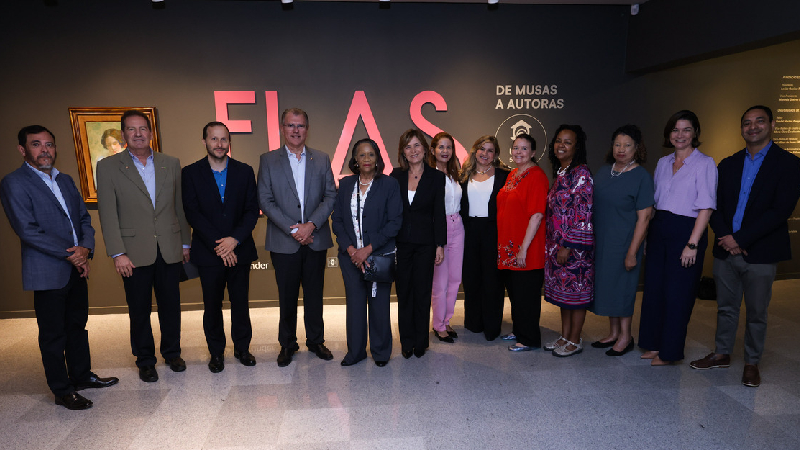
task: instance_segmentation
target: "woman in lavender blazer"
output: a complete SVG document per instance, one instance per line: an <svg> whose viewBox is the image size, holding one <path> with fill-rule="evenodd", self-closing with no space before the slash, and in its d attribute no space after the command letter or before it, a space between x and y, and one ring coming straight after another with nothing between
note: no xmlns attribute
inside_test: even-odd
<svg viewBox="0 0 800 450"><path fill-rule="evenodd" d="M655 173L655 212L647 239L644 293L641 310L639 346L647 351L640 358L652 360L651 366L667 365L683 359L686 334L696 295L697 284L701 275L705 250L708 244L707 226L711 213L716 207L717 170L714 160L697 149L699 145L700 125L697 117L692 111L682 110L671 116L664 129L664 147L673 148L674 152L659 159Z"/></svg>

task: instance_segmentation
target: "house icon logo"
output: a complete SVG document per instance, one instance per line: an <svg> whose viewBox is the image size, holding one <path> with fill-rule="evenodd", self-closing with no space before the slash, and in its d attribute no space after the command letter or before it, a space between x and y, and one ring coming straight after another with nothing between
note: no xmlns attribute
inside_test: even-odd
<svg viewBox="0 0 800 450"><path fill-rule="evenodd" d="M505 119L496 130L495 136L502 146L504 142L508 142L508 152L507 150L508 161L513 167L513 162L511 158L511 146L516 137L523 133L528 134L536 140L535 158L538 163L546 152L547 146L547 134L545 129L541 122L535 117L529 114L515 114Z"/></svg>

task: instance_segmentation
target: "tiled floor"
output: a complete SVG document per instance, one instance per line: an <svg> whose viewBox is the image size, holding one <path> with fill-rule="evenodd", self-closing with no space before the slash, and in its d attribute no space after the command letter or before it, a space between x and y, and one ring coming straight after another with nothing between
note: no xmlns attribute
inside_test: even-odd
<svg viewBox="0 0 800 450"><path fill-rule="evenodd" d="M172 373L163 363L157 366L161 379L152 385L139 382L129 347L127 315L90 316L88 326L95 372L102 376L119 376L121 384L107 389L83 392L96 404L91 410L73 412L54 405L44 380L33 319L0 320L0 449L499 449L800 449L800 305L796 298L800 280L777 281L770 317L767 350L761 365L763 384L758 389L741 386L742 357L741 328L731 368L700 371L690 369L688 360L676 366L652 368L636 351L615 359L589 346L581 355L558 359L543 351L510 354L502 341L490 342L461 328L463 307L459 301L453 323L460 336L455 345L434 341L423 359L400 357L395 318L395 349L391 362L380 369L369 359L347 369L338 365L345 352L343 306L325 306L326 340L336 359L328 363L303 350L286 369L277 367L277 308L253 309L254 337L251 349L259 363L253 368L241 366L228 351L224 373L209 373L200 311L183 313L183 355L189 365L186 373ZM690 327L686 354L689 359L703 357L713 343L716 310L714 302L698 301ZM546 341L555 337L559 328L559 311L545 302L541 324ZM583 337L587 343L604 336L607 321L589 314ZM509 310L506 306L506 329L510 328Z"/></svg>

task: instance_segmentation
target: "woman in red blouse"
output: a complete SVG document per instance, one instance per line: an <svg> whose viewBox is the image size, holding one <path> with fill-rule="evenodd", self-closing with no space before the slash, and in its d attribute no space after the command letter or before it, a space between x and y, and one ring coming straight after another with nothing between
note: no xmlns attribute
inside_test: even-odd
<svg viewBox="0 0 800 450"><path fill-rule="evenodd" d="M504 186L497 195L498 253L498 266L511 303L513 333L502 337L507 340L516 339L517 343L509 347L509 351L528 351L541 346L541 333L539 327L539 322L541 311L541 293L544 277L544 248L545 242L544 227L540 227L545 212L548 187L548 180L544 172L537 164L534 158L536 143L530 135L521 134L514 141L511 152L512 158L517 167L510 173Z"/></svg>

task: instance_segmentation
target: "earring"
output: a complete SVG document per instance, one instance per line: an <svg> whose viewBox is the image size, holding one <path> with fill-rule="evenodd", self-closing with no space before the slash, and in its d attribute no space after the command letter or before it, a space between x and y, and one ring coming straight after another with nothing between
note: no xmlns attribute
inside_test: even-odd
<svg viewBox="0 0 800 450"><path fill-rule="evenodd" d="M359 166L359 164L357 163L355 163L355 167L358 168Z"/></svg>

